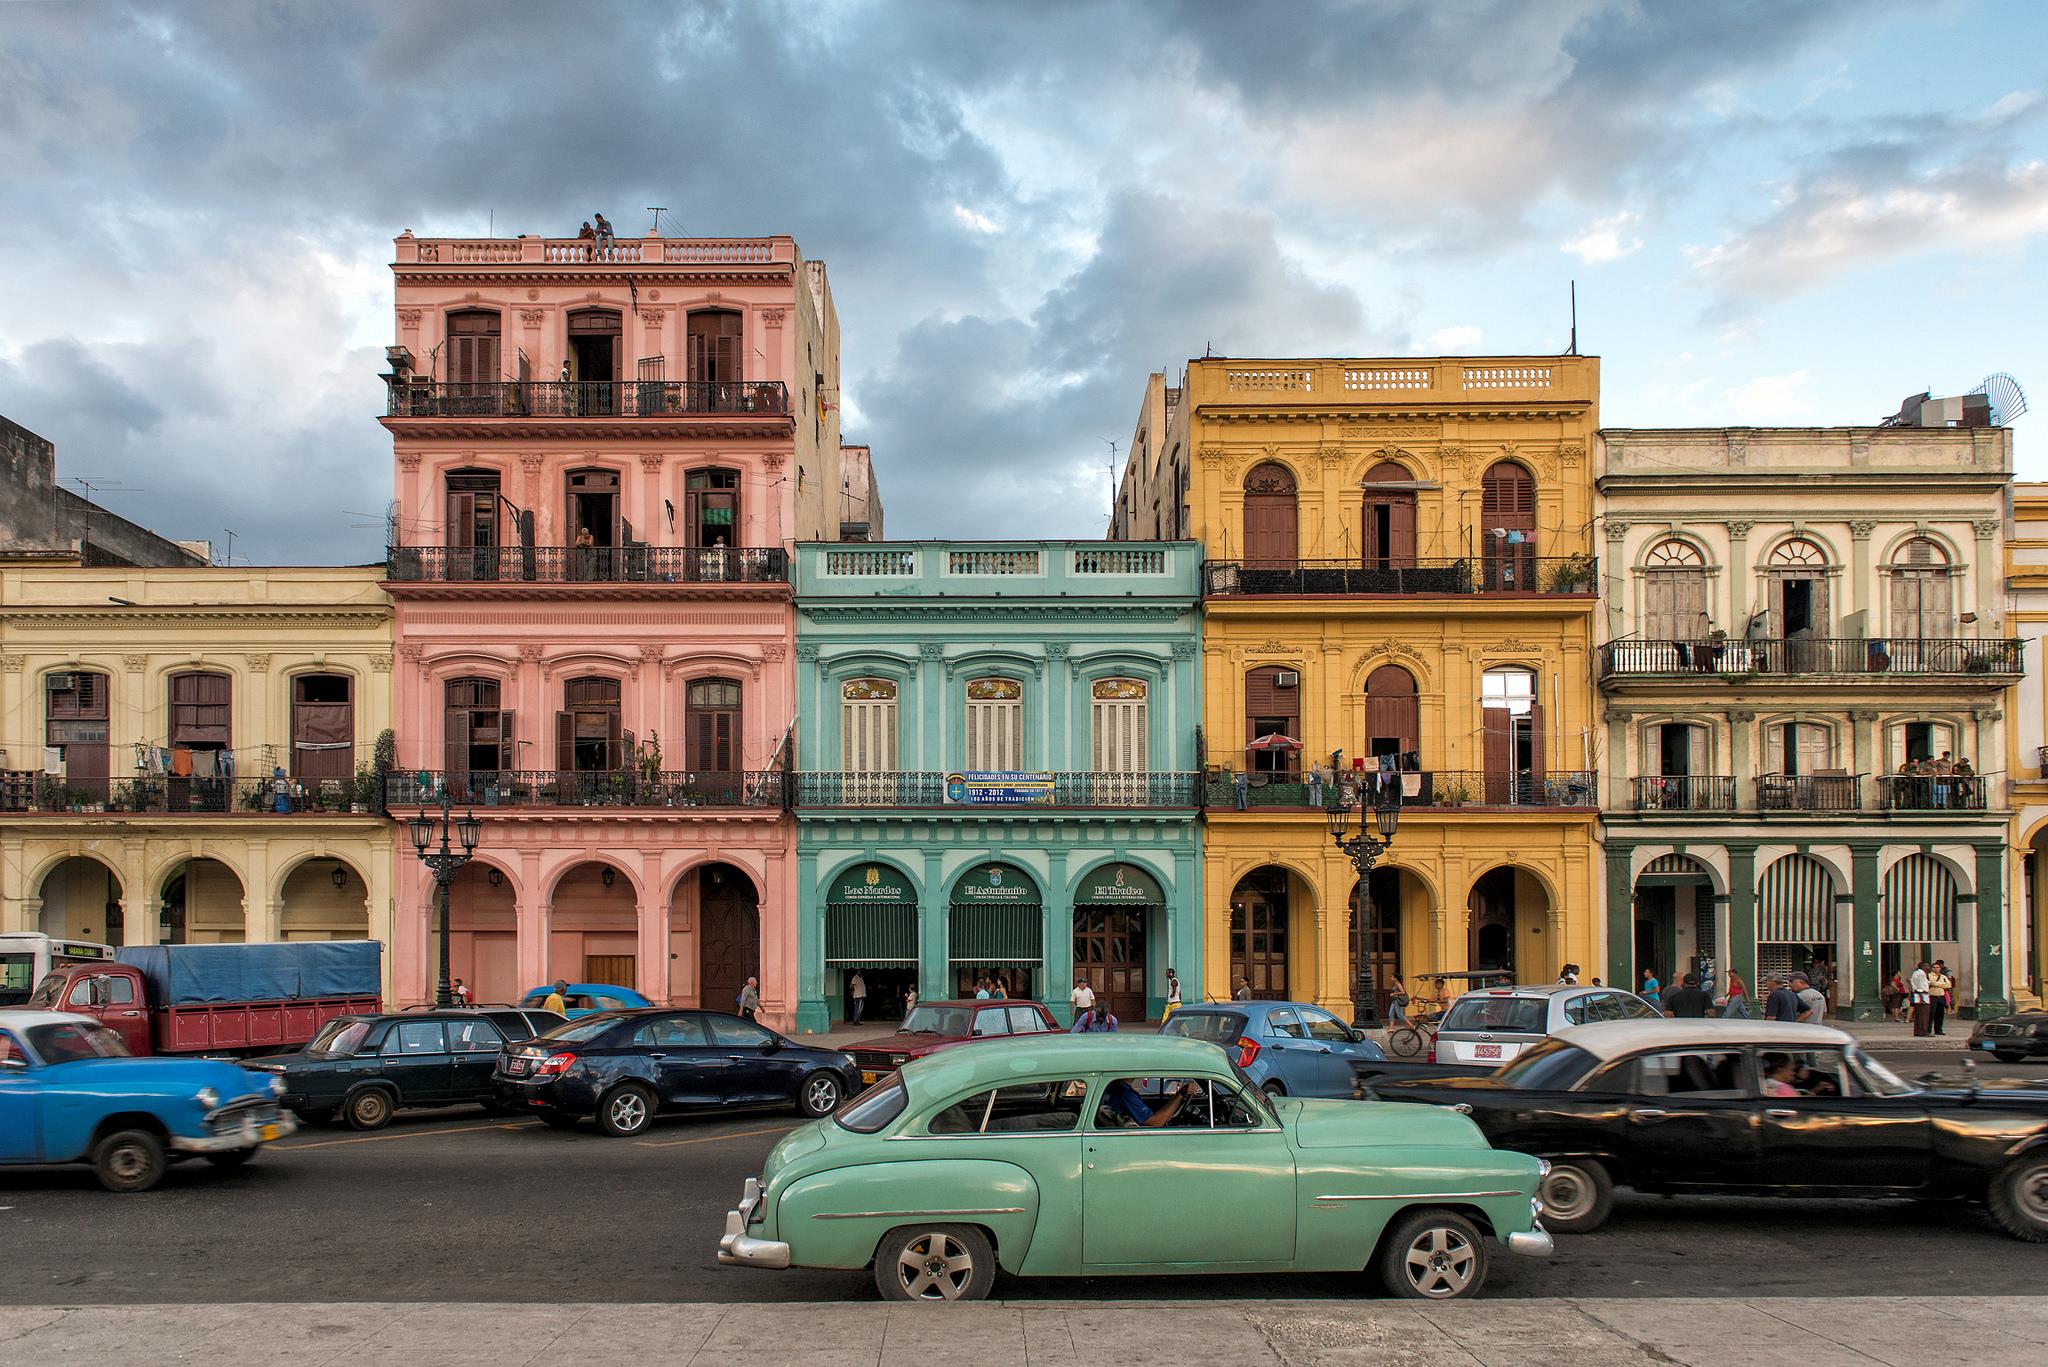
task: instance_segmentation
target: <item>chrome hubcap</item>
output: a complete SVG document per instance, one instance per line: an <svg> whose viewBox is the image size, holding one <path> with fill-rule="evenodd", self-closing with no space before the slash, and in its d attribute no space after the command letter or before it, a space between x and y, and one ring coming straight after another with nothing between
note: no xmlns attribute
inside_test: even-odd
<svg viewBox="0 0 2048 1367"><path fill-rule="evenodd" d="M645 1105L636 1094L629 1093L614 1100L611 1109L611 1117L616 1127L625 1130L637 1129L645 1120Z"/></svg>
<svg viewBox="0 0 2048 1367"><path fill-rule="evenodd" d="M904 1249L898 1260L898 1274L905 1291L915 1299L960 1299L975 1271L971 1255L959 1241L945 1233L920 1235Z"/></svg>
<svg viewBox="0 0 2048 1367"><path fill-rule="evenodd" d="M838 1088L829 1078L814 1079L808 1090L808 1099L811 1109L822 1113L833 1108L837 1100Z"/></svg>
<svg viewBox="0 0 2048 1367"><path fill-rule="evenodd" d="M1405 1259L1405 1272L1414 1288L1425 1297L1446 1298L1458 1295L1470 1286L1477 1264L1477 1252L1459 1231L1438 1226L1424 1232L1411 1243Z"/></svg>
<svg viewBox="0 0 2048 1367"><path fill-rule="evenodd" d="M1545 1181L1540 1192L1545 1213L1554 1216L1561 1221L1569 1221L1581 1218L1589 1212L1593 1203L1593 1186L1584 1173L1574 1168L1556 1166Z"/></svg>
<svg viewBox="0 0 2048 1367"><path fill-rule="evenodd" d="M2048 1224L2048 1164L2037 1164L2019 1173L2015 1182L2015 1204L2030 1221Z"/></svg>
<svg viewBox="0 0 2048 1367"><path fill-rule="evenodd" d="M122 1180L134 1180L144 1174L147 1168L147 1157L139 1147L125 1145L115 1150L109 1157L109 1168L114 1176Z"/></svg>

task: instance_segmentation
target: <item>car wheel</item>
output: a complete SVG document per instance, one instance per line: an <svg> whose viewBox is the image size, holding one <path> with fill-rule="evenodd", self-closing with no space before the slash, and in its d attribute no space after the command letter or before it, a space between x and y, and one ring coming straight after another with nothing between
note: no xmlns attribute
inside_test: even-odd
<svg viewBox="0 0 2048 1367"><path fill-rule="evenodd" d="M247 1148L206 1154L205 1158L209 1164L217 1169L228 1170L239 1168L247 1164L257 1154L257 1147L253 1146Z"/></svg>
<svg viewBox="0 0 2048 1367"><path fill-rule="evenodd" d="M955 1224L894 1229L880 1241L873 1261L877 1289L884 1299L903 1301L972 1301L985 1299L992 1288L996 1270L994 1251L987 1237L978 1229Z"/></svg>
<svg viewBox="0 0 2048 1367"><path fill-rule="evenodd" d="M552 1128L566 1130L576 1128L582 1118L576 1115L556 1110L543 1110L537 1113L543 1123Z"/></svg>
<svg viewBox="0 0 2048 1367"><path fill-rule="evenodd" d="M599 1105L597 1117L600 1131L615 1137L629 1137L643 1132L650 1125L654 1112L654 1097L645 1088L637 1085L625 1085L604 1096Z"/></svg>
<svg viewBox="0 0 2048 1367"><path fill-rule="evenodd" d="M350 1127L366 1131L381 1129L390 1123L395 1109L392 1094L383 1087L369 1087L359 1092L345 1105L345 1114Z"/></svg>
<svg viewBox="0 0 2048 1367"><path fill-rule="evenodd" d="M1261 1089L1268 1097L1275 1098L1283 1097L1287 1095L1286 1089L1283 1083L1276 1079L1271 1079L1263 1084Z"/></svg>
<svg viewBox="0 0 2048 1367"><path fill-rule="evenodd" d="M99 1182L107 1191L124 1193L145 1191L156 1185L166 1170L165 1148L158 1136L146 1130L128 1130L114 1133L102 1140L94 1151L94 1167Z"/></svg>
<svg viewBox="0 0 2048 1367"><path fill-rule="evenodd" d="M2016 1160L1995 1177L1989 1189L1989 1206L1998 1223L2013 1237L2036 1243L2048 1242L2048 1154L2036 1152Z"/></svg>
<svg viewBox="0 0 2048 1367"><path fill-rule="evenodd" d="M1383 1244L1379 1260L1381 1276L1390 1294L1400 1298L1447 1300L1473 1297L1483 1285L1487 1269L1486 1239L1469 1219L1448 1210L1423 1210L1401 1219Z"/></svg>
<svg viewBox="0 0 2048 1367"><path fill-rule="evenodd" d="M827 1071L819 1071L804 1078L799 1089L798 1108L803 1115L813 1118L825 1117L836 1110L844 1096L844 1084L837 1074Z"/></svg>
<svg viewBox="0 0 2048 1367"><path fill-rule="evenodd" d="M1543 1206L1542 1220L1546 1229L1561 1233L1588 1233L1606 1222L1611 1210L1614 1184L1604 1165L1593 1159L1552 1159L1549 1172L1540 1182L1537 1195Z"/></svg>

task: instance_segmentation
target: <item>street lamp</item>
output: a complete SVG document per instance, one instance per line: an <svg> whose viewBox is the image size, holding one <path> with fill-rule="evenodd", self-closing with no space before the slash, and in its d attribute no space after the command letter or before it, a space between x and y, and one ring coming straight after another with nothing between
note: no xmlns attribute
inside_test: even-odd
<svg viewBox="0 0 2048 1367"><path fill-rule="evenodd" d="M1354 940L1358 944L1353 991L1355 1023L1378 1020L1374 961L1378 947L1376 906L1371 895L1369 874L1394 839L1401 813L1402 792L1398 780L1386 781L1394 776L1374 774L1369 806L1376 834L1367 830L1367 795L1351 785L1333 782L1326 814L1333 842L1355 869L1358 887L1358 916L1362 918L1364 935L1360 938L1354 925ZM1347 830L1353 809L1359 813L1355 835ZM1333 777L1338 771L1339 754L1333 754Z"/></svg>
<svg viewBox="0 0 2048 1367"><path fill-rule="evenodd" d="M406 822L416 854L434 875L440 914L439 969L435 1006L443 1008L455 1005L451 983L451 952L449 904L449 888L454 874L472 859L480 838L480 824L472 812L453 821L450 795L444 790L441 796L438 852L431 849L435 832L435 820L424 810ZM451 847L451 827L461 849L458 854Z"/></svg>

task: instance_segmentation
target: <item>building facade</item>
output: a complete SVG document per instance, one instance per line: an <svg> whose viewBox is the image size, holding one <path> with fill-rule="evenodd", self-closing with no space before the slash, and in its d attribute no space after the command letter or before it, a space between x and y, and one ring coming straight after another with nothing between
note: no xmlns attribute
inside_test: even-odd
<svg viewBox="0 0 2048 1367"><path fill-rule="evenodd" d="M1170 966L1190 985L1200 982L1197 730L1198 548L1186 542L1131 546L1057 542L928 542L798 547L796 566L799 741L796 750L800 1029L823 1030L849 1013L855 973L866 988L869 1020L900 1015L907 990L929 999L972 993L982 977L1000 976L1011 995L1043 999L1064 1019L1073 982L1084 977L1124 1020L1159 1016Z"/></svg>
<svg viewBox="0 0 2048 1367"><path fill-rule="evenodd" d="M392 628L377 571L327 568L12 568L0 570L0 861L0 930L31 930L121 945L389 937L392 923L392 848L374 777L379 737L391 727Z"/></svg>
<svg viewBox="0 0 2048 1367"><path fill-rule="evenodd" d="M1857 1016L1875 1013L1891 972L1940 957L1957 973L1960 1000L1987 1011L2011 999L2010 955L2022 940L2005 897L2012 791L2004 709L2024 664L2001 591L2011 446L2006 428L1607 430L1595 445L1605 539L1603 638L1597 664L1605 727L1606 972L1617 982L1705 966L1734 969L1753 985L1759 971L1817 969L1832 981L1835 1007Z"/></svg>
<svg viewBox="0 0 2048 1367"><path fill-rule="evenodd" d="M399 770L388 793L394 817L448 802L483 819L482 845L451 891L452 969L486 999L501 1000L552 978L631 985L656 1002L731 1008L748 976L759 976L766 1020L789 1023L797 981L792 838L784 776L793 711L788 549L796 540L836 538L841 511L837 325L823 263L804 260L791 239L450 240L397 239L396 324L385 425L394 439L397 511L385 585L395 603ZM408 845L398 851L396 957L399 1001L421 1001L436 978L431 881Z"/></svg>
<svg viewBox="0 0 2048 1367"><path fill-rule="evenodd" d="M1546 981L1565 963L1595 964L1596 820L1590 665L1596 586L1588 451L1597 422L1598 360L1584 357L1190 361L1179 388L1149 382L1112 536L1141 540L1163 525L1187 525L1204 548L1204 992L1226 997L1241 978L1258 997L1292 997L1352 1011L1367 963L1382 994L1397 973L1418 993L1435 991L1426 975L1495 968ZM1400 828L1366 889L1333 844L1323 808L1338 781L1356 789L1400 789Z"/></svg>
<svg viewBox="0 0 2048 1367"><path fill-rule="evenodd" d="M2015 904L2011 913L2018 933L2010 969L2015 1004L2033 1006L2042 1000L2043 971L2048 965L2048 926L2043 925L2042 910L2048 902L2048 802L2048 691L2044 691L2042 668L2048 640L2048 484L2028 483L2013 485L2011 534L2006 547L2008 630L2021 641L2029 669L2012 687L2006 705L2008 745L2006 763L2013 813L2010 884Z"/></svg>

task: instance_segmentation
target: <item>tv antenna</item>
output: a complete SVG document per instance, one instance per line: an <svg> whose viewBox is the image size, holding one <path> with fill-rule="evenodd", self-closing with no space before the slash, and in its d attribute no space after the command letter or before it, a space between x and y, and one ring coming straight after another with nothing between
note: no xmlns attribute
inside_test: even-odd
<svg viewBox="0 0 2048 1367"><path fill-rule="evenodd" d="M1576 308L1576 282L1574 278L1570 283L1570 343L1567 355L1578 355Z"/></svg>
<svg viewBox="0 0 2048 1367"><path fill-rule="evenodd" d="M1117 459L1119 442L1112 439L1100 438L1109 448L1109 454L1105 463L1109 478L1109 501L1110 505L1109 524L1113 529L1117 502L1119 466Z"/></svg>
<svg viewBox="0 0 2048 1367"><path fill-rule="evenodd" d="M667 211L665 206L646 206L653 218L652 231L658 235L661 231L661 215Z"/></svg>
<svg viewBox="0 0 2048 1367"><path fill-rule="evenodd" d="M2023 390L2017 381L2007 373L1999 372L1988 376L1969 393L1986 395L1990 409L1989 420L1993 426L2009 426L2012 421L2027 412L2027 401Z"/></svg>

